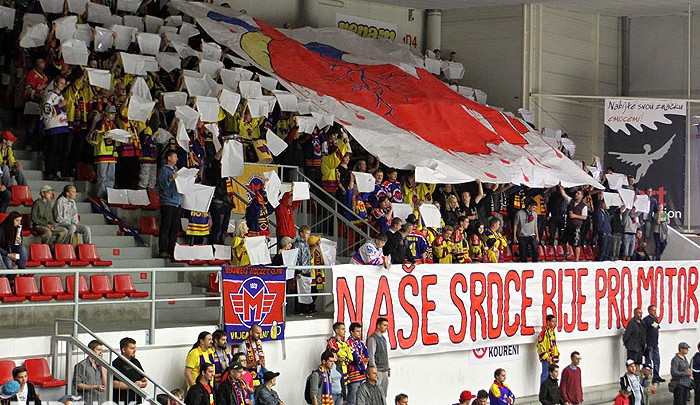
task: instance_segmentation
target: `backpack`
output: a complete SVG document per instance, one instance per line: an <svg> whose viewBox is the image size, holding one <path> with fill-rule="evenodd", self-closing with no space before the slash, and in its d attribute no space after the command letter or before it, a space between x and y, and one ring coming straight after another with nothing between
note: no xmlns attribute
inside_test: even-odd
<svg viewBox="0 0 700 405"><path fill-rule="evenodd" d="M306 380L304 391L304 398L307 404L311 404L313 403L310 392L311 379L314 373L318 373L319 375L319 383L318 387L320 391L322 384L322 380L321 380L319 371L316 369L311 372L308 376Z"/></svg>

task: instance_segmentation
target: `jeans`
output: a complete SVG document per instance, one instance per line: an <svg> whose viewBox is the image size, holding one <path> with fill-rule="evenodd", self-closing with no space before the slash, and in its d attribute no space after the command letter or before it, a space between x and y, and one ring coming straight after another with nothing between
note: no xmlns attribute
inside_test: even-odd
<svg viewBox="0 0 700 405"><path fill-rule="evenodd" d="M67 229L68 231L66 238L67 243L70 243L71 236L75 233L82 234L83 243L87 244L91 244L91 231L89 227L84 225L78 224L61 223L57 223L56 225Z"/></svg>
<svg viewBox="0 0 700 405"><path fill-rule="evenodd" d="M597 261L603 261L607 259L610 253L611 244L612 240L611 234L607 233L599 233L598 236L599 250L598 254L596 258Z"/></svg>
<svg viewBox="0 0 700 405"><path fill-rule="evenodd" d="M635 234L627 233L626 232L623 236L623 251L622 256L628 257L632 255L634 251L635 239Z"/></svg>
<svg viewBox="0 0 700 405"><path fill-rule="evenodd" d="M548 368L550 363L546 360L542 360L541 362L542 368L540 379L540 383L544 382L549 376L549 372Z"/></svg>
<svg viewBox="0 0 700 405"><path fill-rule="evenodd" d="M660 354L658 345L656 346L648 346L647 351L647 357L646 361L652 363L653 367L653 379L659 379L660 377L659 371L660 365Z"/></svg>
<svg viewBox="0 0 700 405"><path fill-rule="evenodd" d="M333 397L333 401L334 405L343 405L344 400L342 394L335 394L334 392Z"/></svg>
<svg viewBox="0 0 700 405"><path fill-rule="evenodd" d="M112 162L105 163L96 163L97 179L97 197L102 198L107 198L107 188L114 188L115 182L115 177L116 163Z"/></svg>
<svg viewBox="0 0 700 405"><path fill-rule="evenodd" d="M667 245L667 241L661 241L660 237L660 233L656 232L655 234L654 232L655 249L654 256L654 260L660 260L660 258L664 251Z"/></svg>
<svg viewBox="0 0 700 405"><path fill-rule="evenodd" d="M24 175L22 169L15 170L11 170L8 165L2 165L2 183L7 185L11 184L11 177L14 175L17 185L26 185L27 183Z"/></svg>
<svg viewBox="0 0 700 405"><path fill-rule="evenodd" d="M160 210L161 218L159 238L159 252L164 253L173 254L177 238L177 234L180 227L180 207L177 207L162 205Z"/></svg>
<svg viewBox="0 0 700 405"><path fill-rule="evenodd" d="M687 401L689 397L690 393L690 392L689 388L678 385L676 389L673 394L673 405L687 405Z"/></svg>
<svg viewBox="0 0 700 405"><path fill-rule="evenodd" d="M613 260L619 260L622 241L622 234L612 234L612 248L610 254L610 259Z"/></svg>
<svg viewBox="0 0 700 405"><path fill-rule="evenodd" d="M537 241L535 236L522 236L517 238L520 245L520 262L527 262L527 257L532 257L532 262L538 262L538 250Z"/></svg>
<svg viewBox="0 0 700 405"><path fill-rule="evenodd" d="M16 262L18 269L25 269L27 260L27 252L26 248L22 245L17 245L12 247L11 253L19 253L19 259L15 261L9 257L3 255L2 258L4 264L7 269L13 269Z"/></svg>
<svg viewBox="0 0 700 405"><path fill-rule="evenodd" d="M362 382L354 382L347 385L347 395L346 402L347 400L347 405L355 405L356 401L356 393L358 389Z"/></svg>

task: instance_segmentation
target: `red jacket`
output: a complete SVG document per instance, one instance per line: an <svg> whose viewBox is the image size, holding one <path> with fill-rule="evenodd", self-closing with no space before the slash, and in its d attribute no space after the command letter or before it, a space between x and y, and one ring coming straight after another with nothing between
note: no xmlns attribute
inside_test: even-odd
<svg viewBox="0 0 700 405"><path fill-rule="evenodd" d="M294 218L294 211L303 201L296 201L292 202L292 195L290 192L286 192L282 197L279 205L275 210L277 224L276 233L278 237L287 236L293 239L296 235L296 233Z"/></svg>

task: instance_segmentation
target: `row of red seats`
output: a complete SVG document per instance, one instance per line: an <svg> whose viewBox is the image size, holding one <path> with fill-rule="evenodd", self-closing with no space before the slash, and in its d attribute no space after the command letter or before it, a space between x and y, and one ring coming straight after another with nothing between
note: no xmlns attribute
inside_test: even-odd
<svg viewBox="0 0 700 405"><path fill-rule="evenodd" d="M40 276L41 292L39 290L34 276L19 276L15 278L15 292L11 290L9 279L0 276L0 302L21 302L27 300L33 301L66 300L72 300L74 296L75 277L69 274L66 278L66 289L64 289L63 282L59 276ZM78 281L79 287L78 294L81 299L94 299L107 298L111 299L126 298L144 298L149 296L149 292L141 292L136 290L132 276L128 274L117 274L113 275L114 289L107 274L90 275L90 289L84 276L80 275Z"/></svg>
<svg viewBox="0 0 700 405"><path fill-rule="evenodd" d="M563 245L546 245L548 246L538 245L538 254L539 260L550 261L568 261L574 259L574 251L572 246L568 245L565 253ZM504 254L504 261L519 261L519 245L516 244L506 247ZM588 261L594 261L598 252L598 246L583 246L580 259ZM527 261L531 261L530 257Z"/></svg>
<svg viewBox="0 0 700 405"><path fill-rule="evenodd" d="M46 388L49 387L53 387L66 386L66 380L59 380L54 378L51 374L47 360L44 358L31 358L24 361L24 366L27 370L28 378L29 382L37 386ZM17 366L13 360L0 360L0 381L6 382L12 380L12 370Z"/></svg>
<svg viewBox="0 0 700 405"><path fill-rule="evenodd" d="M38 267L42 265L49 267L62 267L66 265L80 267L84 267L89 265L98 266L110 266L114 263L109 260L101 260L98 253L96 246L92 244L82 244L78 245L78 255L76 258L76 253L72 245L68 244L54 244L55 258L52 256L50 248L47 244L31 244L29 250L29 257L26 263L27 267Z"/></svg>

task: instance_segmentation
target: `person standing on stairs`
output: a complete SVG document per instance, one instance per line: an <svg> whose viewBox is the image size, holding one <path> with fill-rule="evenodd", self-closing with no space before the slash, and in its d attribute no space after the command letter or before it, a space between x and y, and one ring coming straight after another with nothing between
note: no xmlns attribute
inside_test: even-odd
<svg viewBox="0 0 700 405"><path fill-rule="evenodd" d="M54 217L57 225L68 229L68 233L65 240L70 241L73 234L77 233L82 235L83 243L87 244L91 244L91 229L87 226L79 223L77 204L75 200L77 193L75 186L71 185L66 185L56 202L53 209Z"/></svg>
<svg viewBox="0 0 700 405"><path fill-rule="evenodd" d="M166 153L166 164L161 168L158 179L158 187L161 203L160 215L159 254L160 258L168 258L172 259L177 238L177 234L180 227L180 208L183 196L177 191L175 180L178 176L176 169L178 158L176 151L171 150Z"/></svg>
<svg viewBox="0 0 700 405"><path fill-rule="evenodd" d="M2 132L2 144L0 144L0 159L2 166L2 180L3 184L11 184L11 177L14 176L17 185L26 185L27 183L22 170L22 163L17 161L16 161L12 147L17 138L11 131L7 130Z"/></svg>

